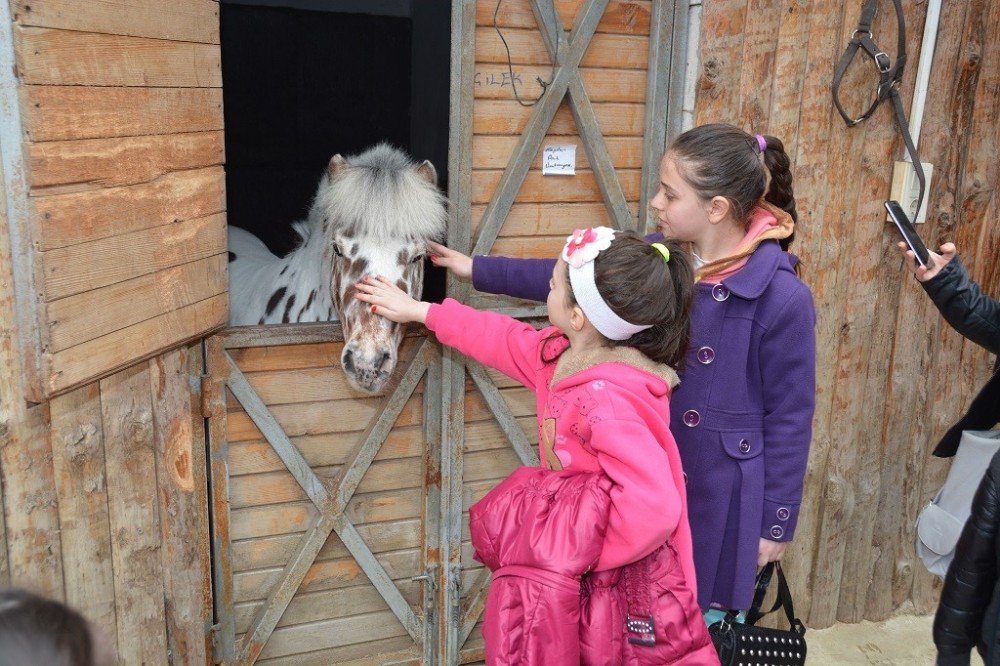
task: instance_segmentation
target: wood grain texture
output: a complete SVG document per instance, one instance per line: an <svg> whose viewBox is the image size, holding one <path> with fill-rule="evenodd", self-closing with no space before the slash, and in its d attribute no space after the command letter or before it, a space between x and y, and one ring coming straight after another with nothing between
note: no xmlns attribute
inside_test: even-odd
<svg viewBox="0 0 1000 666"><path fill-rule="evenodd" d="M166 4L155 0L97 0L82 4L69 0L12 0L11 7L16 22L22 26L34 26L119 35L131 35L168 40L219 44L219 13L218 2L211 0L188 0Z"/></svg>
<svg viewBox="0 0 1000 666"><path fill-rule="evenodd" d="M803 259L804 279L813 291L818 315L818 383L813 445L798 530L785 560L800 616L817 629L838 621L881 620L902 609L928 613L935 607L939 586L913 555L913 520L941 483L948 466L928 455L933 444L962 411L990 371L988 356L953 332L908 275L900 273L895 233L886 227L880 202L888 197L893 162L902 152L890 110L882 109L865 124L848 130L830 104L830 68L857 24L858 6L783 0L724 0L704 4L695 122L730 122L781 138L792 160L799 223L793 250ZM999 174L995 162L999 55L985 37L997 30L998 11L989 3L980 2L943 9L920 145L922 158L936 166L927 224L920 232L930 246L954 239L986 293L999 294L997 230L987 222L994 213ZM925 5L906 5L910 64L901 88L906 106L913 89ZM841 94L849 109L862 108L871 92L870 64L861 59L846 75ZM895 18L884 11L873 28L878 43L893 50ZM530 229L538 212L525 208L521 224Z"/></svg>

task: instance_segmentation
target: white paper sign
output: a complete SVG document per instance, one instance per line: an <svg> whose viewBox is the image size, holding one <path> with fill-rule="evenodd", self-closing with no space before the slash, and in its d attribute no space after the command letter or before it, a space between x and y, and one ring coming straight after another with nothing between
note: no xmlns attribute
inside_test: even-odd
<svg viewBox="0 0 1000 666"><path fill-rule="evenodd" d="M575 175L575 161L576 145L571 144L569 145L554 145L544 146L543 155L542 171L543 175Z"/></svg>

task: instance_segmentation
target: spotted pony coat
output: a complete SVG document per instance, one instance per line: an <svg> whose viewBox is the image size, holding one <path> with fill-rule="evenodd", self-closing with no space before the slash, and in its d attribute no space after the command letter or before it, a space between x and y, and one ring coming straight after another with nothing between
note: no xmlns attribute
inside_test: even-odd
<svg viewBox="0 0 1000 666"><path fill-rule="evenodd" d="M283 257L274 256L260 240L240 227L229 227L230 321L232 326L341 320L345 338L341 361L348 379L355 388L368 393L380 392L395 367L402 331L399 326L375 315L353 296L355 283L366 275L383 275L416 298L421 297L427 240L439 240L444 236L446 220L445 200L436 185L436 170L428 160L418 165L402 152L384 143L355 156L334 155L322 177L307 219L293 225L301 240L297 248Z"/></svg>

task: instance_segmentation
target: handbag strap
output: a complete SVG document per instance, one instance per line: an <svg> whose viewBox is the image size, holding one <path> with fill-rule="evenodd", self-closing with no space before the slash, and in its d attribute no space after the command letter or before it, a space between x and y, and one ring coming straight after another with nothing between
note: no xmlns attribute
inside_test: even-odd
<svg viewBox="0 0 1000 666"><path fill-rule="evenodd" d="M747 614L746 625L754 625L763 617L783 608L791 629L804 634L805 628L795 616L793 603L788 584L786 578L779 562L775 561L767 564L758 574L754 600ZM762 612L760 608L774 572L777 573L778 590L774 604L769 610Z"/></svg>

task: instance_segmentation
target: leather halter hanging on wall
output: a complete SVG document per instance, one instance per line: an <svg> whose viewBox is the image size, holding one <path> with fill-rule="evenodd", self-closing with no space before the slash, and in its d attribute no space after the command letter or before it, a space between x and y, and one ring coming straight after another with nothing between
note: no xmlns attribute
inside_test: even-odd
<svg viewBox="0 0 1000 666"><path fill-rule="evenodd" d="M906 30L901 0L893 0L897 21L897 53L895 62L874 43L871 27L878 10L878 0L864 0L859 22L835 70L832 86L833 103L849 128L870 118L882 102L889 98L894 109L896 121L920 185L916 213L920 211L925 193L926 185L923 167L909 131L908 124L899 90L907 58L906 51ZM843 76L860 48L870 57L879 72L879 79L875 98L870 107L860 116L852 117L844 109L839 97L839 89Z"/></svg>

